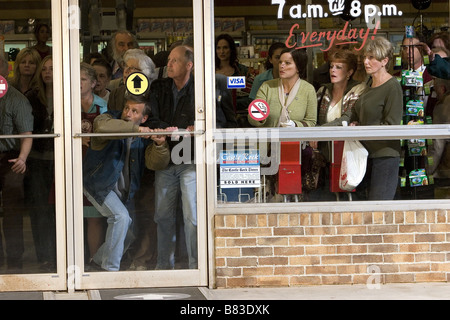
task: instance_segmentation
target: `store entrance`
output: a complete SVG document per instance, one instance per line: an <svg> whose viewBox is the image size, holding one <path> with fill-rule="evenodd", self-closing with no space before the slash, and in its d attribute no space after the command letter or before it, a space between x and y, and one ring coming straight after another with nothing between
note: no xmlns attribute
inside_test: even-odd
<svg viewBox="0 0 450 320"><path fill-rule="evenodd" d="M199 35L203 34L203 3L190 1L167 1L164 5L131 1L68 1L44 0L28 9L0 9L2 16L17 20L15 29L1 38L10 58L15 53L36 45L31 30L23 30L22 25L35 28L41 23L48 25L49 34L46 45L52 49L53 93L37 89L36 100L48 102L49 107L42 109L53 116L42 119L54 121L45 131L36 131L40 126L22 126L21 130L0 131L0 142L17 141L17 151L26 139L31 139L35 149L45 142L53 147L51 153L33 149L27 162L29 166L34 165L32 185L27 174L19 181L8 179L10 172L7 160L20 158L6 156L7 149L0 149L6 162L2 164L2 177L0 223L0 291L80 290L122 288L207 286L206 219L205 199L196 194L206 194L203 162L194 160L203 154L203 80L200 73L193 82L193 65L202 65L203 49L193 51L194 47L203 48L201 37L197 39L193 30ZM166 72L168 58L182 63L189 68L182 92L178 95L181 114L174 114L172 123L158 111L167 106L165 100L158 98L171 88L171 74ZM44 57L34 64L41 82L45 80ZM21 221L19 235L7 222L10 217ZM95 118L114 124L106 132L98 127ZM158 95L150 96L149 91L158 80ZM22 265L13 265L14 254L21 254ZM21 239L21 247L13 249L11 239ZM12 71L16 59L5 59L5 68L9 64ZM185 151L172 157L172 148ZM147 134L149 129L160 132L152 137ZM176 56L169 56L169 50L176 47ZM31 16L41 17L35 21L23 20ZM34 112L35 124L40 124L38 114ZM32 123L31 108L25 108L30 115L28 122ZM148 87L139 94L137 92L145 83ZM184 131L172 134L174 127ZM41 161L31 161L38 154ZM49 220L45 223L44 208ZM132 75L131 86L126 83Z"/></svg>

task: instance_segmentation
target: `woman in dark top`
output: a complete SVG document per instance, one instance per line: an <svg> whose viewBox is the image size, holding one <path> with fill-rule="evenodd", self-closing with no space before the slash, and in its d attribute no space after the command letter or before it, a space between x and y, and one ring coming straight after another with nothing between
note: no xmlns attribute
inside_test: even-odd
<svg viewBox="0 0 450 320"><path fill-rule="evenodd" d="M374 125L401 125L403 106L403 93L400 84L388 71L393 58L393 46L388 40L382 37L376 37L375 39L368 42L364 48L363 60L366 71L370 78L367 89L360 97L352 110L351 122L350 125L361 125L365 126ZM399 174L400 144L400 140L370 140L368 141L362 141L369 153L369 159L366 176L369 183L369 189L368 200L393 200L396 192Z"/></svg>

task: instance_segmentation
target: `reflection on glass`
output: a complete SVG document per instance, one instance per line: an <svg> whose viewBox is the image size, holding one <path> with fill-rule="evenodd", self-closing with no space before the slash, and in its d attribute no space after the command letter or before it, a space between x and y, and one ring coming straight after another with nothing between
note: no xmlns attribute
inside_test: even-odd
<svg viewBox="0 0 450 320"><path fill-rule="evenodd" d="M344 141L322 141L321 144L326 145L326 155L317 149L313 149L308 142L283 142L273 141L269 143L247 144L234 144L231 138L230 143L223 145L223 150L219 149L217 154L218 164L218 178L217 195L218 203L268 203L301 202L368 201L369 197L372 179L376 179L385 174L385 168L374 165L373 159L368 158L362 181L352 190L348 191L341 188L340 181L342 177L342 159L344 151ZM449 164L450 160L450 142L444 139L421 141L414 139L404 139L401 144L407 148L407 144L418 144L427 146L427 153L402 156L398 165L398 172L394 198L380 200L400 200L447 199L450 186Z"/></svg>
<svg viewBox="0 0 450 320"><path fill-rule="evenodd" d="M96 222L84 212L85 254L85 270L89 272L104 271L135 271L159 269L178 269L197 268L196 170L190 155L192 150L186 151L181 158L182 164L170 158L170 150L191 142L190 136L166 141L163 137L119 137L107 139L95 137L85 138L83 142L86 152L83 158L83 172L84 194L97 214ZM93 104L98 94L106 101L108 112L93 116L85 133L92 132L108 132L135 133L138 126L141 132L149 129L193 129L195 117L192 37L193 19L192 1L167 5L183 17L173 18L158 18L141 14L150 9L152 14L169 9L148 3L131 10L120 8L116 11L118 18L116 26L102 24L101 37L83 37L83 61L93 65L97 72L97 85L87 82L86 90L94 88L94 99L86 100L85 113ZM127 82L127 78L138 73L144 74L149 81L150 90L142 97L132 95L141 83ZM82 29L96 32L97 21L92 17ZM159 160L162 155L154 150L165 150L168 161ZM142 100L151 99L152 114L147 112L148 106ZM100 88L105 82L110 92L106 95ZM231 97L225 93L224 100L231 101ZM110 169L111 160L117 170ZM106 122L113 124L109 129ZM168 101L175 101L175 107ZM100 165L94 165L101 158ZM103 122L106 117L109 121Z"/></svg>
<svg viewBox="0 0 450 320"><path fill-rule="evenodd" d="M0 237L0 273L56 273L56 236L55 213L54 143L53 138L26 138L24 139L0 139L0 150L1 164L0 168L1 214L2 235ZM54 132L53 123L53 67L51 51L39 46L43 51L36 51L36 47L27 47L19 51L15 57L10 55L10 59L15 62L8 91L0 102L1 124L11 124L2 127L1 134L48 134ZM37 24L36 30L45 31L47 40L37 42L43 46L48 39L49 27L45 24ZM3 77L8 77L6 61L1 60Z"/></svg>

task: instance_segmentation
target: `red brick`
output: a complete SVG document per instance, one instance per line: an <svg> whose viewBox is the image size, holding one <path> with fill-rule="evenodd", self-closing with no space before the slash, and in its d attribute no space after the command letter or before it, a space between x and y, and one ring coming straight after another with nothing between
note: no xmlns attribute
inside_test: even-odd
<svg viewBox="0 0 450 320"><path fill-rule="evenodd" d="M380 235L360 235L362 236L354 235L356 236L352 236L352 242L355 243L382 243L382 236Z"/></svg>
<svg viewBox="0 0 450 320"><path fill-rule="evenodd" d="M352 284L353 278L352 280L352 276L346 276L338 275L336 276L322 276L322 284L324 285L328 285L347 284Z"/></svg>
<svg viewBox="0 0 450 320"><path fill-rule="evenodd" d="M258 259L258 264L259 266L270 265L272 266L277 265L288 265L289 263L289 258L287 257L261 257L259 258Z"/></svg>
<svg viewBox="0 0 450 320"><path fill-rule="evenodd" d="M304 255L304 247L302 246L298 246L300 247L274 247L274 255L277 256L293 256Z"/></svg>
<svg viewBox="0 0 450 320"><path fill-rule="evenodd" d="M336 254L346 254L363 253L367 253L367 245L340 245L342 246L337 246Z"/></svg>
<svg viewBox="0 0 450 320"><path fill-rule="evenodd" d="M394 233L398 233L398 229L399 230L397 225L368 225L367 228L369 234L379 234Z"/></svg>
<svg viewBox="0 0 450 320"><path fill-rule="evenodd" d="M415 278L414 274L386 274L384 278L386 283L410 283L414 282Z"/></svg>
<svg viewBox="0 0 450 320"><path fill-rule="evenodd" d="M289 237L289 245L295 246L300 245L311 245L320 244L321 237L317 236L291 236L293 237Z"/></svg>
<svg viewBox="0 0 450 320"><path fill-rule="evenodd" d="M368 245L368 253L389 253L398 252L398 245L396 244L377 244L375 245Z"/></svg>
<svg viewBox="0 0 450 320"><path fill-rule="evenodd" d="M259 237L257 243L258 245L263 246L285 246L289 245L289 237Z"/></svg>
<svg viewBox="0 0 450 320"><path fill-rule="evenodd" d="M305 270L305 267L301 266L276 266L274 269L274 275L297 275L304 274Z"/></svg>
<svg viewBox="0 0 450 320"><path fill-rule="evenodd" d="M353 258L353 263L359 264L360 263L381 263L383 262L383 258L382 255L366 254L367 255L354 255Z"/></svg>
<svg viewBox="0 0 450 320"><path fill-rule="evenodd" d="M215 236L218 237L240 237L241 235L241 230L239 229L216 229L215 232Z"/></svg>
<svg viewBox="0 0 450 320"><path fill-rule="evenodd" d="M273 255L273 251L272 247L243 247L242 250L242 255L243 257L248 256L254 256L258 257L263 256L269 256Z"/></svg>
<svg viewBox="0 0 450 320"><path fill-rule="evenodd" d="M418 282L439 282L448 281L446 278L446 274L444 273L438 272L440 273L430 273L426 272L428 273L419 273L415 274L415 281Z"/></svg>
<svg viewBox="0 0 450 320"><path fill-rule="evenodd" d="M288 286L289 284L289 278L285 276L261 276L256 278L258 286Z"/></svg>
<svg viewBox="0 0 450 320"><path fill-rule="evenodd" d="M299 227L277 227L273 228L273 233L275 236L282 235L303 235L305 234L304 227Z"/></svg>
<svg viewBox="0 0 450 320"><path fill-rule="evenodd" d="M336 267L334 266L306 266L306 274L336 274Z"/></svg>
<svg viewBox="0 0 450 320"><path fill-rule="evenodd" d="M322 264L326 265L331 264L350 264L352 261L352 257L348 255L337 255L333 256L323 256L321 259Z"/></svg>
<svg viewBox="0 0 450 320"><path fill-rule="evenodd" d="M250 228L242 229L242 237L255 237L270 236L274 235L272 233L273 229L268 227L266 228Z"/></svg>
<svg viewBox="0 0 450 320"><path fill-rule="evenodd" d="M433 242L441 242L445 241L445 234L416 234L415 237L415 242L428 242L426 243Z"/></svg>
<svg viewBox="0 0 450 320"><path fill-rule="evenodd" d="M267 267L257 266L259 267L246 268L242 268L242 275L247 277L250 276L254 276L273 275L274 273L274 268L272 267Z"/></svg>
<svg viewBox="0 0 450 320"><path fill-rule="evenodd" d="M325 236L321 237L321 243L326 245L329 244L350 244L351 242L351 236Z"/></svg>
<svg viewBox="0 0 450 320"><path fill-rule="evenodd" d="M290 279L290 284L293 285L318 285L322 284L321 280L321 276L291 276Z"/></svg>

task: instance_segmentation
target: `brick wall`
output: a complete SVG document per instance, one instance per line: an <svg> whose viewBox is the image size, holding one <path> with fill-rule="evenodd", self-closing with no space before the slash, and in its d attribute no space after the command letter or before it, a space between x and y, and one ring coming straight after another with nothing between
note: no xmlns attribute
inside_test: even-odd
<svg viewBox="0 0 450 320"><path fill-rule="evenodd" d="M215 215L215 274L216 288L282 286L348 284L450 281L450 224L449 211L443 210L422 211L323 213L308 213L233 215Z"/></svg>

